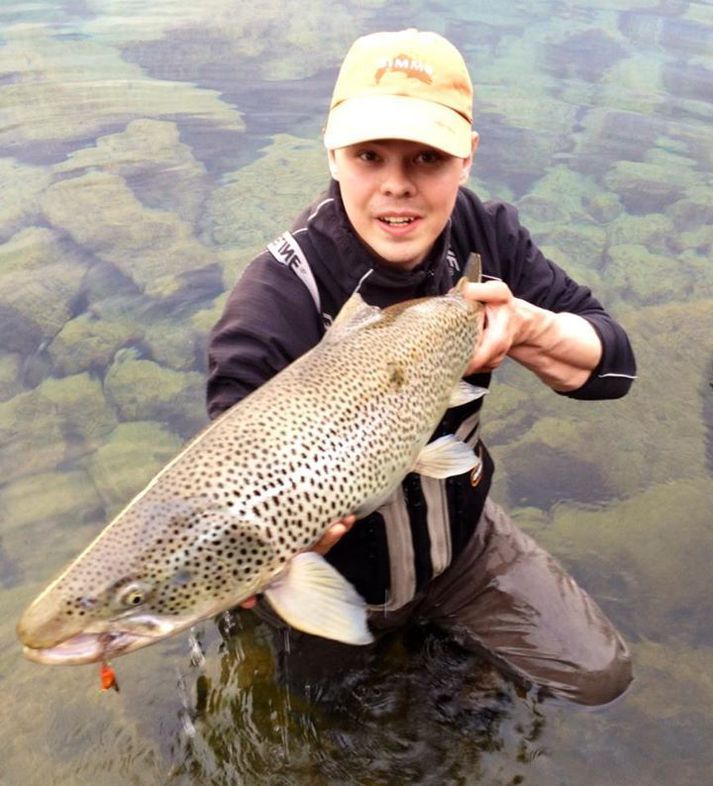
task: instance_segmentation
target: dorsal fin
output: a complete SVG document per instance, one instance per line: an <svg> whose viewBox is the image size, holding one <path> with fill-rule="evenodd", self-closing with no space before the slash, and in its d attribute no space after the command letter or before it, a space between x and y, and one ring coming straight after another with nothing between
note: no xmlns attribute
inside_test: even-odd
<svg viewBox="0 0 713 786"><path fill-rule="evenodd" d="M360 328L377 320L381 317L382 311L379 307L368 305L359 293L355 292L344 304L336 316L332 324L325 335L325 339L338 340L350 333L355 329Z"/></svg>

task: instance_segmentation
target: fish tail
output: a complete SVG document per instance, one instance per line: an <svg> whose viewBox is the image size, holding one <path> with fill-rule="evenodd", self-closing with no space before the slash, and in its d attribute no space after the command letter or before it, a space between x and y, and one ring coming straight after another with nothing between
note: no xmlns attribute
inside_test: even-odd
<svg viewBox="0 0 713 786"><path fill-rule="evenodd" d="M481 283L482 273L481 255L471 251L466 264L462 276L453 289L457 292L462 292L464 286L468 283Z"/></svg>

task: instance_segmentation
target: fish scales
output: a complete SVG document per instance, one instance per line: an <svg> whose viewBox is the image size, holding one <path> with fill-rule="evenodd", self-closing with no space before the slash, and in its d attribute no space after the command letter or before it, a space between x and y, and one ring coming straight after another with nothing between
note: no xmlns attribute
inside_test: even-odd
<svg viewBox="0 0 713 786"><path fill-rule="evenodd" d="M382 311L359 302L351 318L338 319L323 341L223 415L194 440L127 507L35 603L43 608L32 636L32 606L18 631L30 648L53 647L63 633L85 629L110 641L113 621L139 607L147 635L161 636L169 628L173 632L256 594L280 574L295 555L315 544L331 522L353 512L362 517L385 501L411 469L444 412L473 351L479 328L480 311L456 292L444 296L403 303Z"/></svg>

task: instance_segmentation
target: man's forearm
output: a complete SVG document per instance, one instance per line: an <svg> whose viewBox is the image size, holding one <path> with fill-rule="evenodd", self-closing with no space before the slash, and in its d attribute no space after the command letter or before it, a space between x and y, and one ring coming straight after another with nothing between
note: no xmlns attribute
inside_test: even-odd
<svg viewBox="0 0 713 786"><path fill-rule="evenodd" d="M577 389L585 383L600 361L602 354L601 341L590 323L578 315L570 313L556 313L540 308L520 299L516 299L516 310L521 321L517 344L511 347L508 355L533 372L547 385L559 392L569 392Z"/></svg>

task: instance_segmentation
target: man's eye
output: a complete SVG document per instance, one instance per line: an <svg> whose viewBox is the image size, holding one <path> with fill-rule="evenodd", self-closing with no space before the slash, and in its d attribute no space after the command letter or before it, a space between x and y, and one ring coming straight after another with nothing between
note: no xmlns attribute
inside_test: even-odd
<svg viewBox="0 0 713 786"><path fill-rule="evenodd" d="M442 159L442 155L434 151L424 151L418 155L417 160L420 163L428 165L438 164Z"/></svg>
<svg viewBox="0 0 713 786"><path fill-rule="evenodd" d="M376 161L378 157L375 151L369 150L364 150L359 152L358 157L360 160L369 162Z"/></svg>

